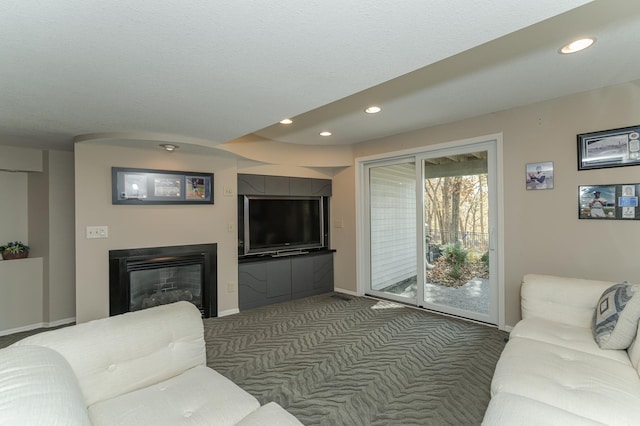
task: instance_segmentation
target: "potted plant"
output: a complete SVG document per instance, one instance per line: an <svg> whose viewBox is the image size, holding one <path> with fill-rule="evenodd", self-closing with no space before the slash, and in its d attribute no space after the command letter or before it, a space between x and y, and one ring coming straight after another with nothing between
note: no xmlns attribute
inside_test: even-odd
<svg viewBox="0 0 640 426"><path fill-rule="evenodd" d="M23 258L27 258L29 254L29 246L26 245L19 241L14 242L10 242L4 245L0 245L0 252L4 260L16 259Z"/></svg>

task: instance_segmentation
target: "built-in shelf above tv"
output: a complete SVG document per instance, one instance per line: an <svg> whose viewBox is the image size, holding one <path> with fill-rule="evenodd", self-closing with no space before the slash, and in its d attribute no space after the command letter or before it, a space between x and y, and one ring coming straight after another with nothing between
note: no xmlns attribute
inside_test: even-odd
<svg viewBox="0 0 640 426"><path fill-rule="evenodd" d="M332 185L331 180L327 179L302 178L298 177L269 176L261 175L238 174L238 184L237 193L240 195L257 195L280 196L317 196L330 197L332 194Z"/></svg>

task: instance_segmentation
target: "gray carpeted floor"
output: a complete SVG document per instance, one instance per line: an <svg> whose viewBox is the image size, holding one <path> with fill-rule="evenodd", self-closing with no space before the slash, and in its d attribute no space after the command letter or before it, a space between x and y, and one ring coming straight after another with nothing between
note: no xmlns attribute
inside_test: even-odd
<svg viewBox="0 0 640 426"><path fill-rule="evenodd" d="M205 320L205 335L208 364L258 398L263 403L275 400L307 425L479 425L490 398L490 382L507 334L496 329L391 303L353 297L347 299L326 294L309 298L251 310L232 316Z"/></svg>
<svg viewBox="0 0 640 426"><path fill-rule="evenodd" d="M345 297L329 293L322 295L251 310L227 317L204 319L208 365L232 380L263 402L276 401L307 425L480 425L490 397L490 382L507 334L496 329L465 321L446 317L392 303L357 297ZM1 348L37 331L0 337Z"/></svg>

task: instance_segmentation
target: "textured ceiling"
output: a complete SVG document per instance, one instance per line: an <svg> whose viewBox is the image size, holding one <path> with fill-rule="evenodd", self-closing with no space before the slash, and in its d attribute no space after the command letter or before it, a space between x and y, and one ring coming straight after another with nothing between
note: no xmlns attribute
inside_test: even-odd
<svg viewBox="0 0 640 426"><path fill-rule="evenodd" d="M3 0L0 4L0 144L71 150L74 137L107 139L168 140L203 146L213 146L252 134L289 143L310 144L348 144L458 118L503 109L530 101L639 78L637 58L615 49L623 35L638 28L640 2L629 0L586 1L582 0L430 0L375 1L341 0L305 1L229 1L193 0L188 2L140 0L97 2L82 0L37 1L33 0ZM606 55L598 53L598 78L574 70L588 70L596 54L566 59L556 53L560 41L594 30L603 30L591 52L607 51ZM378 121L362 125L362 102L385 102ZM316 138L316 130L330 125L335 136L329 141ZM295 125L285 130L272 124L285 117L297 117ZM556 64L559 58L578 64L570 70ZM539 83L549 88L545 93L533 87ZM611 60L622 65L611 70Z"/></svg>
<svg viewBox="0 0 640 426"><path fill-rule="evenodd" d="M614 1L597 1L486 43L361 92L296 117L294 125L286 126L277 124L253 133L263 138L292 143L325 144L346 144L359 142L493 112L599 88L640 79L640 55L636 54L640 32L640 0ZM561 55L557 52L562 45L581 36L595 36L597 41L591 48L573 55ZM364 113L364 108L372 103L383 107L383 112L373 116ZM332 130L333 136L329 138L318 136L321 130Z"/></svg>

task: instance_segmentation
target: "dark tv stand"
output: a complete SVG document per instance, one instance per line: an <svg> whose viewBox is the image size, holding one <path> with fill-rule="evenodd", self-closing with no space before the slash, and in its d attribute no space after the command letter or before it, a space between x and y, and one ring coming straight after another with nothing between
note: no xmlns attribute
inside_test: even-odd
<svg viewBox="0 0 640 426"><path fill-rule="evenodd" d="M333 250L320 250L317 251L277 257L271 256L243 259L239 260L238 288L239 294L239 310L244 310L333 291L334 287L333 272Z"/></svg>
<svg viewBox="0 0 640 426"><path fill-rule="evenodd" d="M258 256L239 256L238 290L239 310L243 310L334 291L333 256L334 250L325 248L284 251ZM251 195L284 196L303 196L307 195L331 197L331 180L289 177L238 174L238 196Z"/></svg>

